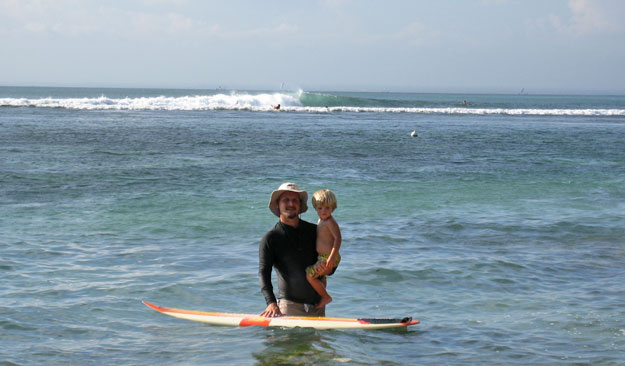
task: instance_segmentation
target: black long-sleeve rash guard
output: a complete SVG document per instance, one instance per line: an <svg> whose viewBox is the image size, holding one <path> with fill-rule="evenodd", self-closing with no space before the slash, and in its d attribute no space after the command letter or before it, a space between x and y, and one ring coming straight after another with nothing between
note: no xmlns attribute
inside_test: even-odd
<svg viewBox="0 0 625 366"><path fill-rule="evenodd" d="M317 258L316 245L316 225L305 221L301 220L297 228L278 222L273 229L266 233L261 241L259 251L259 275L261 290L268 305L276 301L271 280L272 267L276 268L278 279L279 298L306 304L317 304L321 298L310 285L306 278L305 269L316 262Z"/></svg>

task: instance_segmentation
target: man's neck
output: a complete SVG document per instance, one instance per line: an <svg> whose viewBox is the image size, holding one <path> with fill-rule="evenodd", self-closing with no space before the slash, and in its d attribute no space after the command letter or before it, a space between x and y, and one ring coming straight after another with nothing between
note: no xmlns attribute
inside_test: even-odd
<svg viewBox="0 0 625 366"><path fill-rule="evenodd" d="M299 226L300 220L299 216L294 217L296 218L290 219L289 218L282 216L280 216L280 222L282 223L293 227L296 228Z"/></svg>

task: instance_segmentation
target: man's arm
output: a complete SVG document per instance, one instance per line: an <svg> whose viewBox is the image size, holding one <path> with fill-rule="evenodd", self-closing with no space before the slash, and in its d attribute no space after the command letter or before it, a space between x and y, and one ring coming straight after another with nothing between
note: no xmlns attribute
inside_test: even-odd
<svg viewBox="0 0 625 366"><path fill-rule="evenodd" d="M267 234L261 241L259 249L259 279L262 292L267 304L267 308L260 314L263 316L277 316L282 315L277 305L277 301L274 294L271 279L272 270L274 261L273 253L269 247Z"/></svg>

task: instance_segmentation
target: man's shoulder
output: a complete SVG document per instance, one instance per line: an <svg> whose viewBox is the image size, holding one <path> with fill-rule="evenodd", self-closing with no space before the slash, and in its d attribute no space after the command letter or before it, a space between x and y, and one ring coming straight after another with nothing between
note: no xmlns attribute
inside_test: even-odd
<svg viewBox="0 0 625 366"><path fill-rule="evenodd" d="M317 225L303 220L300 220L299 224L297 229L293 228L287 229L279 222L263 236L264 241L269 241L275 238L281 238L286 236L288 231L292 230L296 230L300 232L307 232L316 233Z"/></svg>
<svg viewBox="0 0 625 366"><path fill-rule="evenodd" d="M282 235L284 234L284 230L283 229L280 225L280 223L277 223L275 226L265 233L264 237L266 238L277 235Z"/></svg>

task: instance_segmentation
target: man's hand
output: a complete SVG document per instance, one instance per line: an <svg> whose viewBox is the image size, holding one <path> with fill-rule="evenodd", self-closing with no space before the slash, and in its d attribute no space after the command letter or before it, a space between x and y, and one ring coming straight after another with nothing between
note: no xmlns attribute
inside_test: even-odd
<svg viewBox="0 0 625 366"><path fill-rule="evenodd" d="M282 314L276 302L273 303L269 304L264 311L260 314L261 316L270 317L275 317L282 316Z"/></svg>

